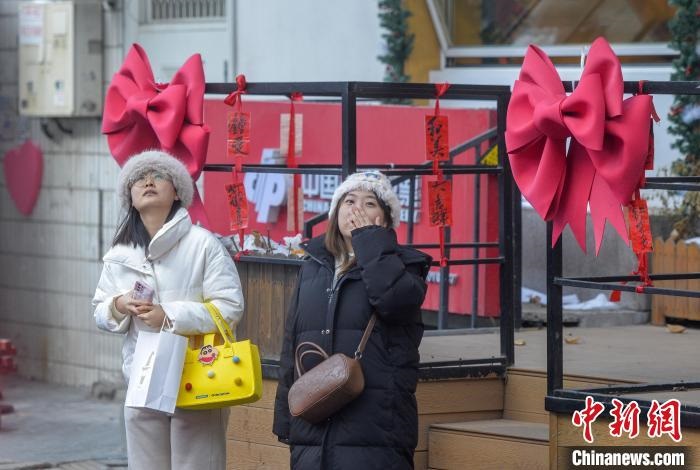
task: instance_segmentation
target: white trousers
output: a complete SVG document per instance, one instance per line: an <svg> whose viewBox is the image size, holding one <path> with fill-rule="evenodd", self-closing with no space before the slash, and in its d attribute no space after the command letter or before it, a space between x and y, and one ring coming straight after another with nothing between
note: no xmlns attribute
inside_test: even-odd
<svg viewBox="0 0 700 470"><path fill-rule="evenodd" d="M132 470L226 470L226 430L229 414L229 408L206 410L189 410L177 409L172 417L160 412L125 407L124 412L127 443L128 468Z"/></svg>

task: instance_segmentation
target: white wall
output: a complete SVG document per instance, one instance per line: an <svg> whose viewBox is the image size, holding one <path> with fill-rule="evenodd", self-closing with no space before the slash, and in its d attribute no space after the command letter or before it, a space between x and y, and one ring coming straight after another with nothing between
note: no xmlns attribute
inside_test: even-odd
<svg viewBox="0 0 700 470"><path fill-rule="evenodd" d="M104 137L100 133L100 119L63 119L62 123L73 130L73 135L63 134L50 122L51 130L61 140L53 142L40 130L40 120L21 118L17 115L17 49L18 1L3 0L0 4L0 107L0 156L29 137L43 149L44 171L40 196L33 212L28 218L17 211L8 193L0 165L0 337L12 339L18 350L17 362L22 375L64 384L89 385L98 380L121 381L121 337L100 332L96 329L92 314L91 301L101 268L101 257L113 235L117 217L117 205L113 189L118 167L109 154ZM122 60L121 10L103 13L104 27L104 88ZM100 225L100 210L105 223ZM98 242L102 231L103 245Z"/></svg>
<svg viewBox="0 0 700 470"><path fill-rule="evenodd" d="M376 59L382 52L377 0L264 0L240 0L236 2L235 21L235 70L239 73L244 73L249 81L382 81L384 66Z"/></svg>
<svg viewBox="0 0 700 470"><path fill-rule="evenodd" d="M17 113L17 15L19 0L0 0L0 116L0 156L29 137L43 149L45 169L38 203L31 217L21 216L10 199L0 167L0 338L11 338L19 351L17 359L20 374L59 383L89 385L98 380L121 381L121 337L100 332L95 327L90 303L101 268L101 259L113 235L118 215L114 189L118 170L100 131L100 119L62 119L62 123L73 130L73 135L64 135L49 124L60 140L54 143L42 133L39 119L20 118ZM172 72L194 51L202 54L208 81L223 81L222 62L230 58L229 79L244 72L250 81L315 81L382 80L384 67L376 58L381 52L377 0L297 0L293 2L281 0L229 0L236 7L223 26L208 29L199 24L179 28L139 25L137 0L118 0L113 10L104 11L104 89L120 66L132 40L144 43L158 81L168 81Z"/></svg>
<svg viewBox="0 0 700 470"><path fill-rule="evenodd" d="M183 24L149 25L139 24L139 5L137 0L124 0L128 13L124 18L125 44L128 48L132 42L139 42L146 50L158 80L167 81L169 77L163 75L177 68L191 53L200 52L203 58L207 82L224 82L224 69L228 70L227 80L232 82L237 74L244 73L249 82L312 81L382 81L384 66L376 58L383 52L377 0L227 0L227 21L211 22L192 22Z"/></svg>
<svg viewBox="0 0 700 470"><path fill-rule="evenodd" d="M140 0L123 0L125 14L123 26L125 54L133 43L139 43L147 53L157 82L168 82L177 69L193 54L201 53L206 80L210 82L221 82L232 81L235 76L232 71L233 53L233 18L230 14L224 18L204 19L174 23L146 24L143 19L147 2ZM226 0L226 11L231 11L234 0Z"/></svg>

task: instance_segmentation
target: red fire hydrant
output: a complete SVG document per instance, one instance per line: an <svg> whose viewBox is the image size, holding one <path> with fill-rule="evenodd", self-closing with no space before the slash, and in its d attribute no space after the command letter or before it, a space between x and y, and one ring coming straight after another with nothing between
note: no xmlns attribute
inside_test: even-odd
<svg viewBox="0 0 700 470"><path fill-rule="evenodd" d="M11 340L0 338L0 374L8 374L16 371L17 367L14 358L16 354L16 349L13 345ZM0 415L10 413L14 411L13 406L5 403L0 403ZM0 388L0 400L4 399Z"/></svg>

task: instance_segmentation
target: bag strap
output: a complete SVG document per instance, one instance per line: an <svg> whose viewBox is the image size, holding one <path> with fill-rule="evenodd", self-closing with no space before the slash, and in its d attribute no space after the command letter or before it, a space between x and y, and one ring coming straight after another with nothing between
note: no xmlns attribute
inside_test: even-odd
<svg viewBox="0 0 700 470"><path fill-rule="evenodd" d="M217 307L213 303L209 302L205 302L204 304L208 311L212 319L223 338L227 347L236 341L235 336L231 330L228 324L224 319Z"/></svg>
<svg viewBox="0 0 700 470"><path fill-rule="evenodd" d="M359 360L361 359L367 342L370 336L376 322L377 316L375 312L371 317L366 328L364 332L361 340L355 353L355 359Z"/></svg>
<svg viewBox="0 0 700 470"><path fill-rule="evenodd" d="M295 366L299 376L303 375L306 371L302 364L303 356L310 355L320 356L323 360L328 359L328 355L324 349L315 343L306 341L298 344L295 350ZM370 319L365 329L362 337L354 356L357 361L361 359L367 342L376 323L377 318L376 314L373 314ZM301 348L307 346L311 349L301 352Z"/></svg>
<svg viewBox="0 0 700 470"><path fill-rule="evenodd" d="M304 356L309 355L313 355L320 356L324 360L329 357L327 353L320 346L315 343L311 342L303 342L298 344L295 352L295 366L299 377L300 376L307 372L302 365L302 360ZM300 353L301 348L307 346L312 349L305 351Z"/></svg>

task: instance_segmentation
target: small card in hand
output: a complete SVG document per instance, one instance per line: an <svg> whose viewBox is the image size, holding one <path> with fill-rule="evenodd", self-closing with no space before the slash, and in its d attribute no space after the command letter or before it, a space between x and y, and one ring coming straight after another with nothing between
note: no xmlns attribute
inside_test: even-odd
<svg viewBox="0 0 700 470"><path fill-rule="evenodd" d="M134 285L132 294L132 298L136 300L141 300L151 302L153 299L154 294L154 290L149 286L145 283L137 280Z"/></svg>

